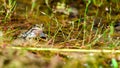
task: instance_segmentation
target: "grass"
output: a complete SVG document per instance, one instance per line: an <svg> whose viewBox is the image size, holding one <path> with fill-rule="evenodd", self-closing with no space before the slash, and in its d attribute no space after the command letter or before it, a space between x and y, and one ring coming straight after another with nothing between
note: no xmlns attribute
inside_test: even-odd
<svg viewBox="0 0 120 68"><path fill-rule="evenodd" d="M2 56L0 64L0 67L12 67L17 68L18 66L23 67L28 64L29 65L37 68L41 67L46 68L47 64L50 68L58 68L56 67L67 68L65 67L71 68L74 66L76 68L118 68L120 63L119 61L120 51L119 52L120 44L119 37L115 36L116 32L115 27L114 25L118 22L120 17L119 16L119 2L118 0L107 2L109 1L99 0L91 0L85 1L85 0L81 2L79 0L78 2L66 1L64 0L62 3L58 1L59 2L52 2L51 4L51 1L45 0L45 2L38 4L40 3L36 0L32 0L30 6L25 6L25 7L24 11L19 11L17 10L24 9L19 6L18 7L19 1L13 0L8 0L8 2L5 1L5 0L1 2L3 3L4 7L0 6L1 10L0 17L0 31L3 32L3 36L0 36L0 56ZM17 36L23 31L28 29L35 24L44 24L44 30L45 34L47 34L47 41L37 40L39 39L36 40L21 42L20 46L12 46L12 42L17 39ZM71 7L71 5L73 9L75 7L78 11L78 16L71 15L70 11L74 11L72 10L68 11ZM106 6L109 10L109 12L105 10ZM1 22L3 19L6 23ZM20 42L20 40L16 42L16 44ZM62 5L61 6L56 4L58 3ZM5 8L4 11L5 11L3 14L3 8ZM21 60L22 57L25 61ZM57 11L55 13L53 9ZM59 12L61 10L64 12ZM80 3L80 5L76 5ZM73 66L71 66L72 63ZM22 14L19 13L24 13Z"/></svg>
<svg viewBox="0 0 120 68"><path fill-rule="evenodd" d="M5 19L2 21L7 21L5 20L10 19L11 15L15 9L16 5L16 1L14 0L8 0L8 2L7 4L5 0L4 1L4 6L6 13Z"/></svg>
<svg viewBox="0 0 120 68"><path fill-rule="evenodd" d="M31 12L33 12L34 9L36 5L35 1L37 0L32 0Z"/></svg>

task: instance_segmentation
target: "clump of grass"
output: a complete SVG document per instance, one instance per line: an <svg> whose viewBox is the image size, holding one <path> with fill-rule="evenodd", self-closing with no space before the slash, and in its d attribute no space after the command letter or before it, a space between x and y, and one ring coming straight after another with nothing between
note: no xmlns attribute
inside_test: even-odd
<svg viewBox="0 0 120 68"><path fill-rule="evenodd" d="M3 21L5 22L6 20L10 19L10 18L16 7L16 1L14 0L8 0L8 4L6 0L4 0L4 6L6 15Z"/></svg>
<svg viewBox="0 0 120 68"><path fill-rule="evenodd" d="M0 29L0 45L3 44L3 33Z"/></svg>
<svg viewBox="0 0 120 68"><path fill-rule="evenodd" d="M36 0L32 0L31 12L32 13L36 6Z"/></svg>
<svg viewBox="0 0 120 68"><path fill-rule="evenodd" d="M83 40L82 45L85 45L86 31L86 26L87 28L86 23L86 19L88 11L88 8L91 2L91 0L89 0L87 4L86 5L84 16L84 20L83 29L84 36L83 34Z"/></svg>
<svg viewBox="0 0 120 68"><path fill-rule="evenodd" d="M98 7L101 7L103 5L103 1L105 0L93 0L93 4Z"/></svg>

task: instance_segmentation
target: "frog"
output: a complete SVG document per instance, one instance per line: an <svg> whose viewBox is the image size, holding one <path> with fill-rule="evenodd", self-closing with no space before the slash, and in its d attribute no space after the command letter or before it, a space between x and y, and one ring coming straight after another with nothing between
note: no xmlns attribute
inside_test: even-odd
<svg viewBox="0 0 120 68"><path fill-rule="evenodd" d="M42 40L42 42L45 42L47 38L47 34L44 33L43 30L44 32L44 28L43 24L36 24L31 27L26 31L20 34L17 39L13 40L12 45L15 46L22 46L33 45L34 46L39 45L40 40ZM37 38L37 39L36 40L36 38Z"/></svg>
<svg viewBox="0 0 120 68"><path fill-rule="evenodd" d="M44 28L43 24L37 25L39 24L36 24L34 25L26 31L21 34L18 36L19 38L28 39L34 38L38 37L46 39L47 35L43 32Z"/></svg>

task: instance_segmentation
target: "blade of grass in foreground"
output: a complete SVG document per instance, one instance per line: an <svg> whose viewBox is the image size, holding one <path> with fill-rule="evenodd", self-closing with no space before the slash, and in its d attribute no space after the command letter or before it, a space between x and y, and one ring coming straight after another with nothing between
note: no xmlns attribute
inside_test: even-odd
<svg viewBox="0 0 120 68"><path fill-rule="evenodd" d="M38 51L54 51L67 52L80 52L89 53L93 52L94 53L99 53L101 52L104 53L102 52L107 53L120 53L120 50L97 50L93 49L89 50L83 49L65 49L51 48L41 48L27 47L9 47L13 49L24 50L31 50L35 51L33 50Z"/></svg>
<svg viewBox="0 0 120 68"><path fill-rule="evenodd" d="M118 68L118 63L115 58L112 58L112 64L113 68Z"/></svg>

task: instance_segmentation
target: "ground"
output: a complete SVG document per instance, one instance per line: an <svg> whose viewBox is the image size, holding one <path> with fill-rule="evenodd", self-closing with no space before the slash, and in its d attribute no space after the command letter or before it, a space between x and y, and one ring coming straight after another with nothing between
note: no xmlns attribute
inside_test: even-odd
<svg viewBox="0 0 120 68"><path fill-rule="evenodd" d="M51 0L41 0L39 1L33 0L29 2L26 0L23 1L19 0L12 0L4 1L6 0L1 0L0 3L1 4L0 9L0 56L3 58L0 58L0 68L19 68L17 67L23 68L21 67L28 68L73 68L71 67L80 68L99 68L97 67L106 68L118 68L120 63L120 56L119 52L120 44L120 8L119 6L120 2L119 0L105 0L107 1L99 0L90 0L86 1L86 0L77 1L71 0L72 1L66 0L57 0L59 1ZM19 38L19 35L29 30L34 24L43 24L43 32L46 36L46 38L28 39Z"/></svg>

